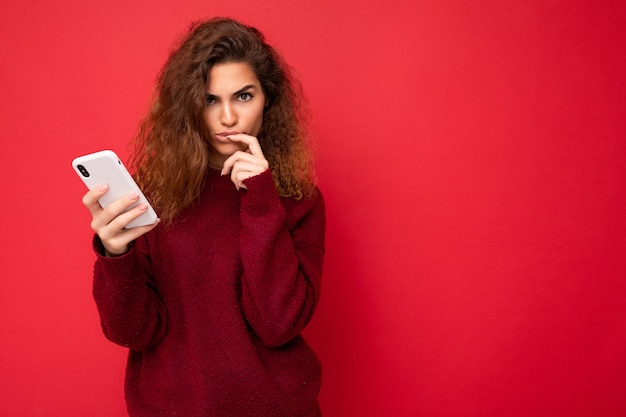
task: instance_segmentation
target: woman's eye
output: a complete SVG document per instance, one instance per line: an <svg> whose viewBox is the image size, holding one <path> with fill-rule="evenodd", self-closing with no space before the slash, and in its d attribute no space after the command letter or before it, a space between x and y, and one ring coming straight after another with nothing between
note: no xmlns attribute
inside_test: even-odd
<svg viewBox="0 0 626 417"><path fill-rule="evenodd" d="M239 100L244 102L248 101L253 98L252 94L248 93L243 93L239 95Z"/></svg>
<svg viewBox="0 0 626 417"><path fill-rule="evenodd" d="M206 103L207 105L215 103L215 96L210 95L206 95Z"/></svg>

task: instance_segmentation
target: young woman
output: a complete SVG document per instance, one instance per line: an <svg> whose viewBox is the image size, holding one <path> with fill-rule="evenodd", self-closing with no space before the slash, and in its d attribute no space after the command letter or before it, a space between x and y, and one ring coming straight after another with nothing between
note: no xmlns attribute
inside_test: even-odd
<svg viewBox="0 0 626 417"><path fill-rule="evenodd" d="M301 95L281 58L257 30L229 19L213 19L193 26L178 48L171 54L158 78L154 102L136 140L133 161L137 181L160 214L159 224L129 229L123 227L146 210L142 205L125 212L138 198L131 194L102 209L97 201L107 190L105 185L87 192L82 201L92 214L96 259L93 290L104 333L112 341L130 349L124 388L130 416L247 416L320 416L317 397L320 386L320 362L299 334L310 320L318 302L324 252L325 208L322 196L314 184L313 170L300 103Z"/></svg>

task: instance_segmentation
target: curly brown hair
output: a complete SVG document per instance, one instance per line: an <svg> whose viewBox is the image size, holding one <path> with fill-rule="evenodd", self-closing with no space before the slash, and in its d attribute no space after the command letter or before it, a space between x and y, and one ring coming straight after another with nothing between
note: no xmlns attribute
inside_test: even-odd
<svg viewBox="0 0 626 417"><path fill-rule="evenodd" d="M155 88L155 99L133 142L134 148L131 160L137 182L146 193L164 221L171 222L178 213L195 202L202 190L209 163L210 146L207 139L209 132L203 117L206 100L206 88L211 67L223 63L246 63L250 65L260 83L268 103L264 111L262 127L258 139L271 168L275 184L280 196L300 198L311 194L315 188L314 164L308 134L308 113L304 107L301 85L293 78L289 67L275 49L266 43L263 35L257 29L228 18L215 18L210 20L192 24L188 34L170 55L158 76Z"/></svg>

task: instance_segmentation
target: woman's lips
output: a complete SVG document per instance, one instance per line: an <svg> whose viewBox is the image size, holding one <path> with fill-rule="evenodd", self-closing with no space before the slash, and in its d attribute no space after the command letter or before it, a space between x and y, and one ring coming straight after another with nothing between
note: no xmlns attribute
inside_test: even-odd
<svg viewBox="0 0 626 417"><path fill-rule="evenodd" d="M228 136L233 135L239 134L241 132L233 131L223 131L215 134L215 136L218 141L225 142L229 141Z"/></svg>
<svg viewBox="0 0 626 417"><path fill-rule="evenodd" d="M224 131L216 133L217 136L224 136L222 137L233 135L239 134L241 132L235 131Z"/></svg>

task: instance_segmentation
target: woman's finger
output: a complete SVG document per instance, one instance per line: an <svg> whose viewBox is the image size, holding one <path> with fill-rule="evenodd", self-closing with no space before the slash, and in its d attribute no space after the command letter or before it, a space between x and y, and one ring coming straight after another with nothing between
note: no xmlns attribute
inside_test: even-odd
<svg viewBox="0 0 626 417"><path fill-rule="evenodd" d="M269 169L269 163L265 158L261 156L253 155L249 153L241 151L237 151L227 159L224 163L223 168L221 174L225 175L232 171L234 166L238 163L245 162L256 165L263 171Z"/></svg>
<svg viewBox="0 0 626 417"><path fill-rule="evenodd" d="M248 147L249 153L262 158L265 159L261 147L257 138L253 136L245 134L239 134L229 135L228 138L232 141L246 144Z"/></svg>
<svg viewBox="0 0 626 417"><path fill-rule="evenodd" d="M247 187L242 182L252 177L260 174L267 169L257 164L244 161L239 161L235 163L235 164L231 173L231 179L238 189L242 188L246 189Z"/></svg>
<svg viewBox="0 0 626 417"><path fill-rule="evenodd" d="M139 196L137 193L132 193L117 200L110 204L104 209L99 204L97 199L103 195L106 191L94 189L86 194L83 198L83 202L90 210L92 214L91 228L99 237L108 255L120 255L128 251L129 245L135 239L153 229L159 223L158 219L155 224L128 229L124 229L129 223L140 216L145 213L148 208L148 204L141 204L131 207L138 202Z"/></svg>
<svg viewBox="0 0 626 417"><path fill-rule="evenodd" d="M139 196L137 193L132 193L113 202L99 212L98 215L93 217L92 225L92 229L96 230L96 229L109 224L117 217L128 210L132 206L137 203ZM124 224L120 229L126 225Z"/></svg>
<svg viewBox="0 0 626 417"><path fill-rule="evenodd" d="M103 210L98 200L108 191L108 184L103 184L88 191L82 198L82 202L90 212L93 218Z"/></svg>
<svg viewBox="0 0 626 417"><path fill-rule="evenodd" d="M99 236L108 256L118 256L126 253L129 249L130 243L142 235L152 230L159 224L160 220L150 225L142 226L129 229L119 229L120 224L126 224L145 212L138 206L118 217L108 226L103 229L103 235L112 234L106 237Z"/></svg>

